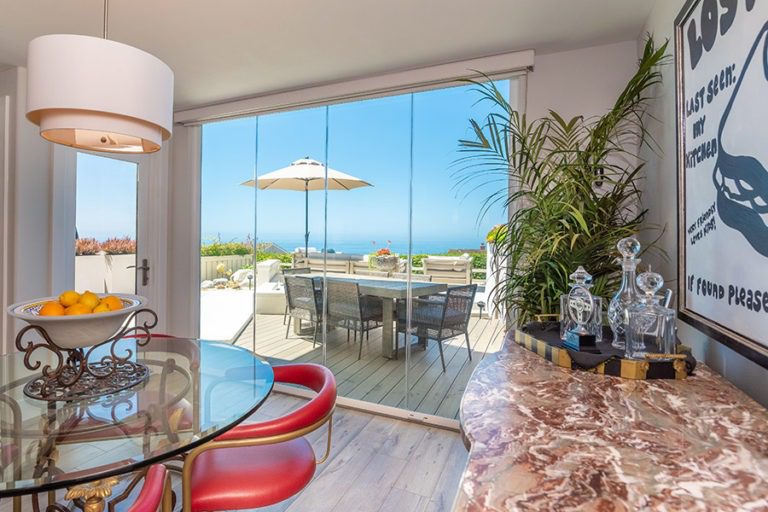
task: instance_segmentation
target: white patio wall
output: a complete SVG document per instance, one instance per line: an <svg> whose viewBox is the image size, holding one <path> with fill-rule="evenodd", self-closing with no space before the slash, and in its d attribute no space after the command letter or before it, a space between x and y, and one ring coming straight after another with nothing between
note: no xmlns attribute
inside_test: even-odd
<svg viewBox="0 0 768 512"><path fill-rule="evenodd" d="M135 254L116 255L98 254L96 255L84 255L75 257L75 290L80 291L90 290L96 293L135 293L136 288L135 283L136 273L134 268L126 268L136 264L136 258Z"/></svg>

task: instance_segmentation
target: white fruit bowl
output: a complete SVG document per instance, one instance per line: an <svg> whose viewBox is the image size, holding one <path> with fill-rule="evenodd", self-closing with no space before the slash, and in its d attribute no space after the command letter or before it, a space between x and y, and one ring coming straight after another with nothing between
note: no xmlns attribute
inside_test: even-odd
<svg viewBox="0 0 768 512"><path fill-rule="evenodd" d="M116 293L112 294L96 294L101 298L111 295L118 297L123 303L123 309L109 312L66 316L39 316L39 311L46 302L58 300L58 297L48 297L11 305L8 309L9 315L23 320L30 324L44 329L55 344L64 349L73 349L96 345L107 340L116 334L130 314L144 306L147 302L146 298L135 295Z"/></svg>

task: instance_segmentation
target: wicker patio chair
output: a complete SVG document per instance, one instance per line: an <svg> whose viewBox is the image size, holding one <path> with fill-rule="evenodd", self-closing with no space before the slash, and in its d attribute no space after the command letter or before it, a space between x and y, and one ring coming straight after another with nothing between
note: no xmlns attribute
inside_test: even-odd
<svg viewBox="0 0 768 512"><path fill-rule="evenodd" d="M380 326L382 321L382 302L378 299L360 294L358 283L335 280L327 280L327 313L330 321L347 328L347 336L348 342L350 330L354 332L354 339L356 343L359 332L360 343L358 361L361 357L364 334L369 337L370 330Z"/></svg>
<svg viewBox="0 0 768 512"><path fill-rule="evenodd" d="M288 309L288 318L286 332L286 339L290 330L291 320L296 319L299 323L303 320L311 322L314 328L313 335L313 347L315 346L317 339L318 326L322 318L322 290L316 290L315 279L307 276L293 275L285 275L285 290Z"/></svg>
<svg viewBox="0 0 768 512"><path fill-rule="evenodd" d="M373 270L365 269L354 269L354 274L358 275L362 275L375 277L388 278L390 274L386 271Z"/></svg>
<svg viewBox="0 0 768 512"><path fill-rule="evenodd" d="M417 274L413 273L411 275L411 280L414 282L432 282L432 275ZM392 276L393 279L403 280L407 280L409 274L405 273L393 273Z"/></svg>
<svg viewBox="0 0 768 512"><path fill-rule="evenodd" d="M468 335L468 326L477 286L477 284L452 287L444 294L437 294L412 299L411 334L427 340L432 339L437 341L443 370L446 371L442 342L464 334L470 362L472 358L470 342ZM406 301L398 301L397 305L396 340L396 354L399 349L399 334L404 333L405 343L410 343L409 337L406 333Z"/></svg>
<svg viewBox="0 0 768 512"><path fill-rule="evenodd" d="M307 267L303 268L285 268L281 270L281 276L280 280L285 286L285 281L284 277L287 275L294 275L309 274L311 271L311 269ZM285 291L286 295L286 302L283 320L283 325L285 325L288 314L288 308L287 287L284 286Z"/></svg>

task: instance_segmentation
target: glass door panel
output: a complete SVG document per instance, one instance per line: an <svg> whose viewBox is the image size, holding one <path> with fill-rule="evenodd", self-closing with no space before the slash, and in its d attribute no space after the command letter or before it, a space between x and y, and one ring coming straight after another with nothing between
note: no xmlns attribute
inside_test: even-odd
<svg viewBox="0 0 768 512"><path fill-rule="evenodd" d="M255 189L246 183L254 177L256 158L256 118L249 118L204 125L202 133L201 198L200 311L200 336L204 339L230 342L252 349L254 336L253 316L254 306L254 290L258 283L254 271L254 223Z"/></svg>
<svg viewBox="0 0 768 512"><path fill-rule="evenodd" d="M413 190L413 276L412 328L415 344L409 367L408 407L417 412L451 419L458 418L460 400L467 382L476 365L486 354L497 350L503 335L503 324L489 320L485 285L486 259L486 234L493 225L506 222L503 203L508 193L508 184L504 179L481 185L473 181L472 188L461 185L457 162L462 156L458 140L474 138L468 119L484 120L489 112L489 102L478 102L480 96L472 85L414 93L413 123L414 149ZM428 282L441 289L423 297L418 290L420 280ZM509 81L498 81L496 86L508 98ZM494 194L501 199L500 203L488 204L485 199ZM481 305L485 316L480 317Z"/></svg>
<svg viewBox="0 0 768 512"><path fill-rule="evenodd" d="M95 293L137 293L137 214L139 166L137 162L78 152L76 156L75 243L74 289L82 293L89 290Z"/></svg>
<svg viewBox="0 0 768 512"><path fill-rule="evenodd" d="M324 184L322 166L325 144L325 108L315 108L260 116L258 120L258 152L256 166L259 186L256 190L256 243L257 259L254 342L256 352L276 364L303 362L325 364L324 346L322 342L322 287L324 224ZM293 305L288 308L289 294Z"/></svg>
<svg viewBox="0 0 768 512"><path fill-rule="evenodd" d="M404 407L406 368L404 345L396 352L394 345L398 305L403 306L407 291L406 272L409 247L409 182L410 98L408 94L335 105L329 108L328 151L329 177L327 235L328 324L327 337L328 365L336 376L340 395L379 405ZM343 183L329 179L338 172L348 175ZM334 285L333 280L348 278L346 282Z"/></svg>

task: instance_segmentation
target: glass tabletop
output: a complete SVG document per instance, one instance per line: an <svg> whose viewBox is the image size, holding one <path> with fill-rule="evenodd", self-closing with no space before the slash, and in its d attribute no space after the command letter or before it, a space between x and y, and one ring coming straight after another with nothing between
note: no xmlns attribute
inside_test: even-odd
<svg viewBox="0 0 768 512"><path fill-rule="evenodd" d="M133 339L120 340L117 350L132 349L134 361L146 365L150 371L150 379L129 389L103 397L65 402L51 402L27 397L23 390L26 383L41 372L25 368L23 354L17 353L0 357L0 497L45 491L130 472L177 455L208 441L247 418L263 403L273 387L274 378L271 366L246 349L226 344L189 339L153 337L145 347L139 347ZM34 354L44 365L54 360L50 352L41 350ZM230 371L237 367L236 376Z"/></svg>

